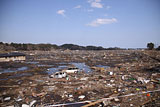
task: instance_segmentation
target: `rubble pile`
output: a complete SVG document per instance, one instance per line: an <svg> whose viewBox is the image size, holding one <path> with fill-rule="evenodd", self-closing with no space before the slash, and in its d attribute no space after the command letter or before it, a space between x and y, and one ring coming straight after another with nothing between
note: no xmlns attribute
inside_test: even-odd
<svg viewBox="0 0 160 107"><path fill-rule="evenodd" d="M85 101L90 101L90 102L95 104L91 106L112 106L120 107L139 106L156 105L158 101L160 94L160 54L159 52L149 51L132 50L100 51L87 51L55 50L50 51L39 51L25 52L27 55L27 60L23 62L7 62L11 65L10 70L12 70L13 65L19 63L20 66L17 65L16 67L26 66L29 68L20 71L10 72L4 72L4 70L8 69L5 64L0 64L0 104L2 107L11 106L21 107L40 106L44 106L60 104L67 104ZM65 76L49 76L53 73L58 73L66 67L73 65L79 67L79 72L65 74ZM84 69L86 66L91 68ZM83 105L88 105L84 102ZM80 107L80 104L75 105Z"/></svg>

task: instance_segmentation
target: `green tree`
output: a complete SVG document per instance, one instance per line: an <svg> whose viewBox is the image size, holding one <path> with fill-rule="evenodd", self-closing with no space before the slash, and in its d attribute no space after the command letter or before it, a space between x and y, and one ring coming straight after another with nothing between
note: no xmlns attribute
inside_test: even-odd
<svg viewBox="0 0 160 107"><path fill-rule="evenodd" d="M147 48L150 50L154 49L154 43L150 42L152 43L148 43L147 46Z"/></svg>

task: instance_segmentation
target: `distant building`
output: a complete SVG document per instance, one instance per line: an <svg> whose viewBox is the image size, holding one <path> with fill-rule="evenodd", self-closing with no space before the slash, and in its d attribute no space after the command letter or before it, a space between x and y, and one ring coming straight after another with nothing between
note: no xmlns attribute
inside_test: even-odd
<svg viewBox="0 0 160 107"><path fill-rule="evenodd" d="M0 54L0 62L4 62L13 61L22 61L26 60L26 55L22 53L14 52L10 53L8 53Z"/></svg>

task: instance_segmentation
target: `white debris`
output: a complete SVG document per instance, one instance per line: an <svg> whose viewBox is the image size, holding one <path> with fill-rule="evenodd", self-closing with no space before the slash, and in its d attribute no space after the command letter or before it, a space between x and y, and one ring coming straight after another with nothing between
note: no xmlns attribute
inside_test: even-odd
<svg viewBox="0 0 160 107"><path fill-rule="evenodd" d="M146 79L142 77L138 77L137 80L143 83L147 83L151 81L150 80L146 80Z"/></svg>
<svg viewBox="0 0 160 107"><path fill-rule="evenodd" d="M130 104L130 106L133 106L133 104Z"/></svg>
<svg viewBox="0 0 160 107"><path fill-rule="evenodd" d="M119 93L121 90L122 89L118 89Z"/></svg>
<svg viewBox="0 0 160 107"><path fill-rule="evenodd" d="M33 100L32 103L31 101L29 106L32 107L36 102L36 100Z"/></svg>
<svg viewBox="0 0 160 107"><path fill-rule="evenodd" d="M113 72L109 72L109 75L113 75Z"/></svg>
<svg viewBox="0 0 160 107"><path fill-rule="evenodd" d="M144 81L146 84L150 82L150 80L144 80Z"/></svg>
<svg viewBox="0 0 160 107"><path fill-rule="evenodd" d="M84 99L85 97L86 96L82 95L77 98L81 99Z"/></svg>
<svg viewBox="0 0 160 107"><path fill-rule="evenodd" d="M74 96L70 94L69 97L72 98Z"/></svg>
<svg viewBox="0 0 160 107"><path fill-rule="evenodd" d="M23 99L20 98L16 99L17 102L22 101L22 100Z"/></svg>
<svg viewBox="0 0 160 107"><path fill-rule="evenodd" d="M108 87L112 87L114 85L110 84L107 84Z"/></svg>
<svg viewBox="0 0 160 107"><path fill-rule="evenodd" d="M4 98L4 101L7 101L11 99L11 97L8 97Z"/></svg>
<svg viewBox="0 0 160 107"><path fill-rule="evenodd" d="M30 106L26 104L22 104L22 107L30 107Z"/></svg>
<svg viewBox="0 0 160 107"><path fill-rule="evenodd" d="M89 77L83 77L85 78L81 78L80 80L84 80L84 81L89 79L87 78Z"/></svg>
<svg viewBox="0 0 160 107"><path fill-rule="evenodd" d="M117 98L114 98L115 103L116 102L121 101Z"/></svg>
<svg viewBox="0 0 160 107"><path fill-rule="evenodd" d="M110 80L111 84L112 83L116 80Z"/></svg>

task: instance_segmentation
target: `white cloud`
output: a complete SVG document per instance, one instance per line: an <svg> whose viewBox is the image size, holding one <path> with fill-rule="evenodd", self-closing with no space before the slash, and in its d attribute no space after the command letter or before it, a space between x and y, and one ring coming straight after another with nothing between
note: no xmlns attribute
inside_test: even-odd
<svg viewBox="0 0 160 107"><path fill-rule="evenodd" d="M100 3L96 2L92 2L91 5L91 7L99 8L103 8L103 5Z"/></svg>
<svg viewBox="0 0 160 107"><path fill-rule="evenodd" d="M101 0L95 0L95 2L101 2Z"/></svg>
<svg viewBox="0 0 160 107"><path fill-rule="evenodd" d="M117 20L116 18L106 19L99 19L101 18L97 19L86 25L94 27L96 27L101 25L114 23L118 21Z"/></svg>
<svg viewBox="0 0 160 107"><path fill-rule="evenodd" d="M88 0L88 3L97 2L101 2L101 0Z"/></svg>
<svg viewBox="0 0 160 107"><path fill-rule="evenodd" d="M63 15L61 16L65 16L64 12L65 14L65 10L59 10L58 9L57 14Z"/></svg>
<svg viewBox="0 0 160 107"><path fill-rule="evenodd" d="M101 0L88 0L88 3L90 3L91 7L98 8L103 8L103 5L101 4Z"/></svg>
<svg viewBox="0 0 160 107"><path fill-rule="evenodd" d="M78 5L73 8L81 8L81 5Z"/></svg>

